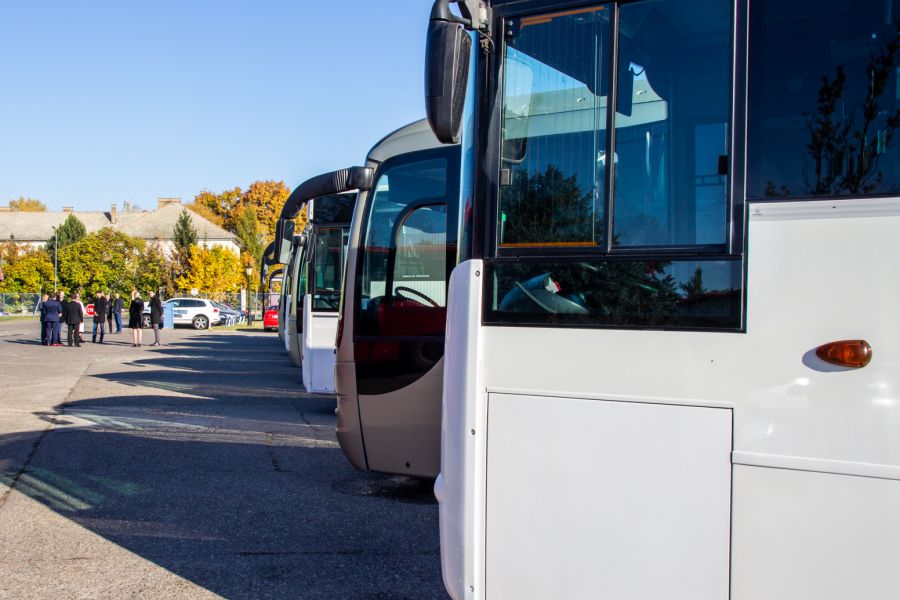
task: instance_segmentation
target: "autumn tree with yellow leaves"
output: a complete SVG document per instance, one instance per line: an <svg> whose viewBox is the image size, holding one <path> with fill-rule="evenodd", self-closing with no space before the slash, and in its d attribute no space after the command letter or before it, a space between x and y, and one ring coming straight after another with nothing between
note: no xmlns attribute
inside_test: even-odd
<svg viewBox="0 0 900 600"><path fill-rule="evenodd" d="M188 261L188 268L184 275L177 279L177 284L180 289L185 290L196 288L206 293L232 293L237 292L241 289L245 277L240 256L228 248L217 245L207 247L199 246L192 247Z"/></svg>
<svg viewBox="0 0 900 600"><path fill-rule="evenodd" d="M216 194L208 190L201 191L187 207L221 227L229 231L236 232L237 222L247 209L253 209L258 223L258 234L263 247L274 238L275 226L285 202L292 191L281 181L257 181L252 183L246 191L239 187ZM297 231L301 231L306 224L306 210L295 221Z"/></svg>

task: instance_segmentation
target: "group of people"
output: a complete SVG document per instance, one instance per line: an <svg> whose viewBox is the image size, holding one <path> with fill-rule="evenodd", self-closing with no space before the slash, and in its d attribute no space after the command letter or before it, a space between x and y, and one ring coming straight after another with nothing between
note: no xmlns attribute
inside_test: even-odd
<svg viewBox="0 0 900 600"><path fill-rule="evenodd" d="M68 346L80 347L83 341L84 323L86 309L77 292L71 300L66 300L64 292L43 294L40 304L35 310L40 311L41 333L41 344L47 346L60 346L60 328L63 323L68 326ZM116 326L115 334L120 334L122 329L121 312L123 308L123 300L117 291L113 297L98 290L95 294L93 306L93 324L92 343L98 343L103 344L106 331L113 334L113 326ZM133 333L133 347L141 347L143 313L145 304L138 292L132 292L132 298L129 310L129 325ZM150 321L155 333L155 347L160 345L159 329L162 323L163 308L160 299L152 290L149 294Z"/></svg>

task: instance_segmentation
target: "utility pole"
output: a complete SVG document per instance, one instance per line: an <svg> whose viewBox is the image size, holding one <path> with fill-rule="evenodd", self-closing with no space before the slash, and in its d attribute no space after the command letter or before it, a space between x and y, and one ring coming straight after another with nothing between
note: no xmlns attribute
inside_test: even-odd
<svg viewBox="0 0 900 600"><path fill-rule="evenodd" d="M54 293L57 293L57 282L58 260L58 234L57 227L53 226L54 234Z"/></svg>

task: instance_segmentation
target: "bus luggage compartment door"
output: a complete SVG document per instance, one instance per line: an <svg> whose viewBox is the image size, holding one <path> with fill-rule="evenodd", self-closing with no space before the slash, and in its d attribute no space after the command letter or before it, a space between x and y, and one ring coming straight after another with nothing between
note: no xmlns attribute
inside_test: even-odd
<svg viewBox="0 0 900 600"><path fill-rule="evenodd" d="M730 409L490 393L488 403L485 594L489 600L604 597L625 599L720 600L729 597L732 414Z"/></svg>

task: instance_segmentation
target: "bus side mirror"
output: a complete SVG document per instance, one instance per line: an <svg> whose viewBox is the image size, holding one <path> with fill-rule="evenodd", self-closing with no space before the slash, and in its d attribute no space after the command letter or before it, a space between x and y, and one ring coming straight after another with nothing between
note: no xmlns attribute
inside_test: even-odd
<svg viewBox="0 0 900 600"><path fill-rule="evenodd" d="M291 258L292 246L294 234L294 224L293 220L285 219L279 219L276 224L274 258L279 264L288 264Z"/></svg>
<svg viewBox="0 0 900 600"><path fill-rule="evenodd" d="M460 142L460 132L467 88L472 41L465 29L461 24L440 20L430 20L426 43L425 86L426 116L430 126L438 140L444 144L455 144Z"/></svg>

